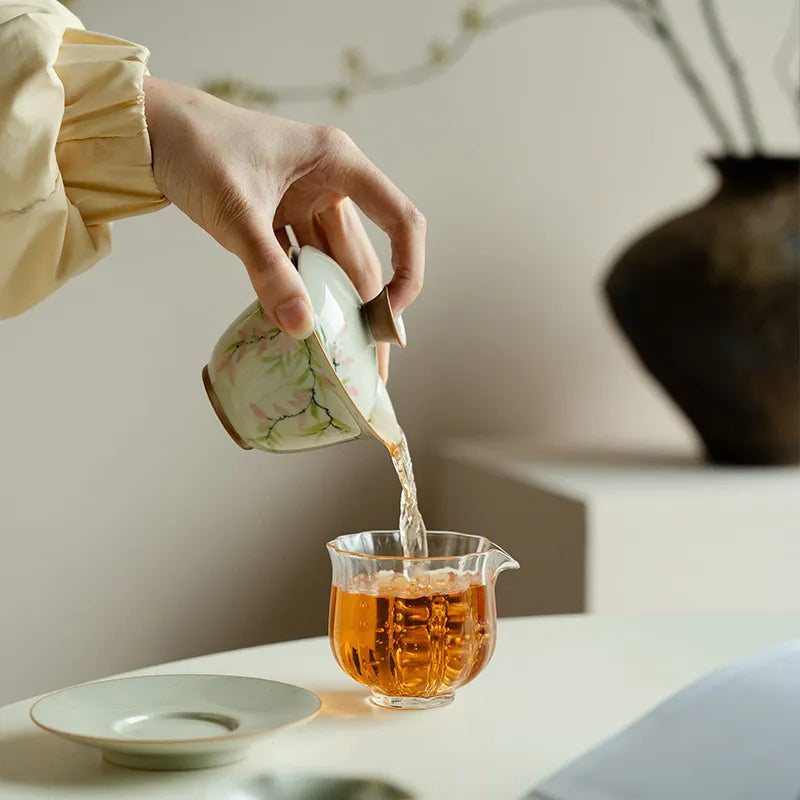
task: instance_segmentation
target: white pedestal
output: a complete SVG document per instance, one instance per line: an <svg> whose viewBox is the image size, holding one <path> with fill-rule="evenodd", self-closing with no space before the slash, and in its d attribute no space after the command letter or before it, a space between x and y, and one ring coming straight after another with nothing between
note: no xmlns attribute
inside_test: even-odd
<svg viewBox="0 0 800 800"><path fill-rule="evenodd" d="M519 443L455 440L444 446L437 521L441 527L486 535L508 550L523 565L520 571L503 575L498 582L498 604L502 615L586 612L619 613L659 612L800 611L800 470L793 468L723 468L678 456L607 454L538 455Z"/></svg>

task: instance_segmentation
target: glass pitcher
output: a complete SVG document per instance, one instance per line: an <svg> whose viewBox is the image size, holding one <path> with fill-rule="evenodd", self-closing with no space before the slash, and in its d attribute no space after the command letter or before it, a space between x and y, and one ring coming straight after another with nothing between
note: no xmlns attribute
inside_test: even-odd
<svg viewBox="0 0 800 800"><path fill-rule="evenodd" d="M494 587L497 575L503 570L520 568L518 563L502 549L484 537L450 532L428 532L428 558L404 558L399 531L357 533L338 537L327 545L333 570L329 625L330 642L337 662L347 674L370 689L372 702L379 706L402 709L421 709L445 705L453 701L455 689L474 679L490 660L496 643L496 612Z"/></svg>

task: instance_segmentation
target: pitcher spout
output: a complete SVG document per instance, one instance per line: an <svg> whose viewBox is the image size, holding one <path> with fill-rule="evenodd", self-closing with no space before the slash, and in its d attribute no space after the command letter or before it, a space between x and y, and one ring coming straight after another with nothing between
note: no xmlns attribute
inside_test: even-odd
<svg viewBox="0 0 800 800"><path fill-rule="evenodd" d="M520 569L520 565L513 557L497 545L492 544L492 548L487 554L486 572L494 579L497 575L506 570Z"/></svg>

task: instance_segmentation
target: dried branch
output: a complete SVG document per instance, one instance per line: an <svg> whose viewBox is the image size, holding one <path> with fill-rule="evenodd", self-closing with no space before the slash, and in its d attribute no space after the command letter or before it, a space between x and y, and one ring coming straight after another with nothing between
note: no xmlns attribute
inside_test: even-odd
<svg viewBox="0 0 800 800"><path fill-rule="evenodd" d="M207 82L202 88L220 97L246 105L270 106L280 102L310 102L330 99L342 105L354 97L422 83L439 74L464 57L479 36L541 11L560 10L609 2L626 12L637 25L660 41L669 54L680 76L691 92L726 152L737 150L735 138L712 97L690 60L686 50L678 38L659 0L514 0L490 14L484 14L475 6L469 6L461 13L461 30L450 42L434 41L429 45L428 60L396 71L370 72L357 50L349 50L344 53L348 79L342 82L272 88L259 86L237 79L230 79Z"/></svg>
<svg viewBox="0 0 800 800"><path fill-rule="evenodd" d="M724 118L692 63L683 45L678 38L660 0L644 0L640 3L612 1L630 11L630 6L636 6L637 22L646 25L654 36L661 41L671 58L680 76L694 96L701 110L717 136L725 152L734 152L738 149L733 135Z"/></svg>
<svg viewBox="0 0 800 800"><path fill-rule="evenodd" d="M458 62L468 51L480 35L496 30L521 18L540 12L603 4L606 0L516 0L489 14L484 14L475 6L468 6L461 14L461 31L449 42L434 41L430 44L426 61L397 70L371 73L366 69L363 60L359 60L357 74L352 70L352 49L344 53L349 80L333 83L329 82L302 86L260 87L238 79L225 79L206 82L201 88L221 98L246 105L272 106L280 102L312 102L330 99L339 104L345 104L354 97L423 83Z"/></svg>
<svg viewBox="0 0 800 800"><path fill-rule="evenodd" d="M713 0L700 0L702 15L713 47L726 70L738 105L740 110L745 130L752 146L753 154L763 153L764 143L755 117L752 100L743 76L741 68L727 40L719 19Z"/></svg>
<svg viewBox="0 0 800 800"><path fill-rule="evenodd" d="M635 24L647 34L653 34L653 30L651 20L651 15L649 11L644 5L642 0L608 0L611 4L617 6L627 13Z"/></svg>

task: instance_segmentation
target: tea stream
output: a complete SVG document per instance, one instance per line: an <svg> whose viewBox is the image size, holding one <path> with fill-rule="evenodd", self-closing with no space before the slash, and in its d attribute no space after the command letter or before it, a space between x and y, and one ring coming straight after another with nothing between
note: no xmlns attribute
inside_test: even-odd
<svg viewBox="0 0 800 800"><path fill-rule="evenodd" d="M406 436L402 434L399 442L389 445L389 449L395 469L401 485L401 495L399 527L404 558L426 558L428 554L426 530L423 519L418 506L417 493L412 464Z"/></svg>

